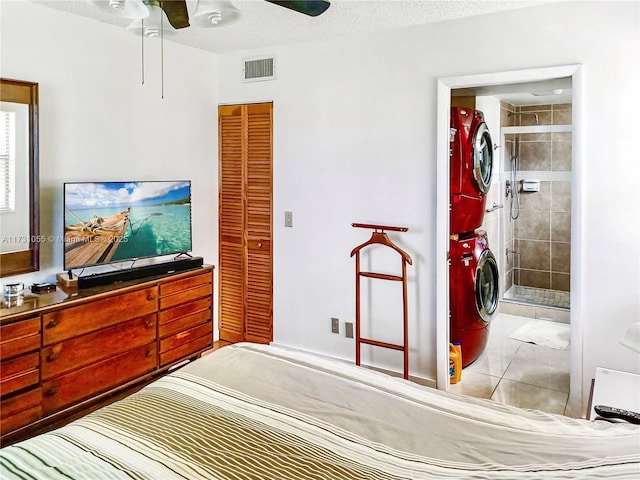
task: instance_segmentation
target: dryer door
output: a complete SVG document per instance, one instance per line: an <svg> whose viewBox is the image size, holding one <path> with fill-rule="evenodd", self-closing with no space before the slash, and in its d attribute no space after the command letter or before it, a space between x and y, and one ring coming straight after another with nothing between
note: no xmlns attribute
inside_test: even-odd
<svg viewBox="0 0 640 480"><path fill-rule="evenodd" d="M473 175L478 187L482 193L487 193L490 187L492 175L493 161L493 145L490 133L486 124L483 122L478 125L473 140Z"/></svg>
<svg viewBox="0 0 640 480"><path fill-rule="evenodd" d="M499 299L499 273L497 263L495 257L489 249L484 249L478 260L475 278L475 296L477 309L483 321L488 323L491 319L492 314L496 311Z"/></svg>

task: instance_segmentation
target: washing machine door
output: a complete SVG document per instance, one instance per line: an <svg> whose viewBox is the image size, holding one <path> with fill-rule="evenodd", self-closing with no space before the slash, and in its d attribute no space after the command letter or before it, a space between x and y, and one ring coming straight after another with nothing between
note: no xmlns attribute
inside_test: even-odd
<svg viewBox="0 0 640 480"><path fill-rule="evenodd" d="M478 260L475 279L475 296L477 309L483 321L487 323L490 322L492 315L497 309L499 298L499 273L497 263L495 258L490 249L484 249Z"/></svg>
<svg viewBox="0 0 640 480"><path fill-rule="evenodd" d="M493 161L493 145L490 133L486 124L487 123L481 122L475 132L473 140L473 175L478 187L482 193L487 193L490 187L492 175Z"/></svg>

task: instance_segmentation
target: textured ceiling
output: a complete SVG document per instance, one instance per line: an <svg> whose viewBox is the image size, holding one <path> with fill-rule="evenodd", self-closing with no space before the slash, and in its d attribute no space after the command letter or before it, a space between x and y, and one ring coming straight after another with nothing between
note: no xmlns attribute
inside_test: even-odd
<svg viewBox="0 0 640 480"><path fill-rule="evenodd" d="M190 27L181 30L169 40L216 53L222 53L338 37L344 35L384 30L450 20L458 18L526 7L550 2L543 0L510 0L506 1L490 0L471 1L455 0L331 0L331 6L324 14L314 18L303 15L261 0L234 0L233 4L241 11L241 21L225 26L205 29ZM117 16L105 13L84 0L32 0L56 9L95 19L102 22L126 27L131 21Z"/></svg>
<svg viewBox="0 0 640 480"><path fill-rule="evenodd" d="M233 5L242 11L240 20L229 25L206 29L191 27L178 30L176 34L165 39L220 54L316 40L337 38L353 34L387 30L456 19L460 18L528 7L563 0L481 0L477 1L455 0L331 0L331 7L319 17L309 17L261 0L233 0ZM513 90L513 86L497 86L489 92L476 89L461 90L454 93L460 95L492 95L515 104L571 103L571 85L569 80L561 85L542 82ZM30 0L46 6L106 23L123 27L123 35L132 35L124 30L132 21L100 10L86 0ZM561 95L540 95L531 93L548 91L558 88L564 89Z"/></svg>

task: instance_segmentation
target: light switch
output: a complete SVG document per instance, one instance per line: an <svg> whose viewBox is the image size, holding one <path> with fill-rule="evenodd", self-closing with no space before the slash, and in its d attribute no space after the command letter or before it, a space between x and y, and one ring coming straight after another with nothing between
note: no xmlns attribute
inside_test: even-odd
<svg viewBox="0 0 640 480"><path fill-rule="evenodd" d="M291 211L285 211L285 227L292 227L293 225L293 215Z"/></svg>

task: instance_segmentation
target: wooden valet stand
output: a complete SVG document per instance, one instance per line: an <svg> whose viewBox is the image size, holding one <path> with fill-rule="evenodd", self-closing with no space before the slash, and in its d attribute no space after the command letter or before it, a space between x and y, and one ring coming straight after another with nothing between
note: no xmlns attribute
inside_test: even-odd
<svg viewBox="0 0 640 480"><path fill-rule="evenodd" d="M404 227L387 226L355 223L351 226L358 228L365 228L374 230L370 239L353 249L350 256L356 255L356 331L355 335L356 347L356 365L361 365L361 343L395 350L402 351L404 356L404 378L409 379L409 369L408 312L407 289L407 279L406 266L413 264L410 255L405 252L391 241L384 230L405 232L409 229ZM402 282L403 294L403 343L399 345L361 337L360 281L362 277ZM360 270L360 250L374 244L378 244L392 248L400 255L402 263L402 276Z"/></svg>

